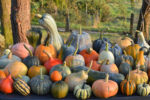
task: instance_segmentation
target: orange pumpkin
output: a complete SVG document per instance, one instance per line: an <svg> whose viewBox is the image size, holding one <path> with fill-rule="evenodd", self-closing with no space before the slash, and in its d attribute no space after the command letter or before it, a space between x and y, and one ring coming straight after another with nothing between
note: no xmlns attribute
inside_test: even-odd
<svg viewBox="0 0 150 100"><path fill-rule="evenodd" d="M52 57L56 58L57 54L56 50L53 45L49 44L49 33L45 41L45 43L38 46L35 51L35 56L37 56L43 65L46 61L50 60L49 59L48 56L42 51L44 50L50 54L52 55Z"/></svg>
<svg viewBox="0 0 150 100"><path fill-rule="evenodd" d="M6 78L6 75L4 71L0 70L0 80Z"/></svg>
<svg viewBox="0 0 150 100"><path fill-rule="evenodd" d="M133 40L131 38L127 37L123 37L122 39L122 37L118 39L117 44L123 49L131 45Z"/></svg>
<svg viewBox="0 0 150 100"><path fill-rule="evenodd" d="M62 80L62 76L60 72L58 71L53 71L50 76L51 80L54 82Z"/></svg>
<svg viewBox="0 0 150 100"><path fill-rule="evenodd" d="M101 69L101 63L100 65L97 61L93 61L91 69L96 71L100 71ZM90 64L90 62L85 66L90 67L91 62Z"/></svg>
<svg viewBox="0 0 150 100"><path fill-rule="evenodd" d="M83 56L84 57L85 63L86 65L92 61L93 60L98 60L98 58L99 54L94 50L92 48L88 48L86 51L86 49L82 50L79 54Z"/></svg>
<svg viewBox="0 0 150 100"><path fill-rule="evenodd" d="M109 80L109 74L106 74L106 78L104 79L97 80L93 83L92 88L92 90L95 96L101 98L108 98L116 95L118 91L118 85L115 81Z"/></svg>

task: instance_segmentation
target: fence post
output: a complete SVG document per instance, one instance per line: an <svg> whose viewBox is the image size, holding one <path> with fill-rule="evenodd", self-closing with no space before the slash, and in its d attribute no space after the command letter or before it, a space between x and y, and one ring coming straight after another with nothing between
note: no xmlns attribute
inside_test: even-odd
<svg viewBox="0 0 150 100"><path fill-rule="evenodd" d="M131 13L130 24L130 33L133 37L134 34L133 29L134 19L134 15L135 14Z"/></svg>

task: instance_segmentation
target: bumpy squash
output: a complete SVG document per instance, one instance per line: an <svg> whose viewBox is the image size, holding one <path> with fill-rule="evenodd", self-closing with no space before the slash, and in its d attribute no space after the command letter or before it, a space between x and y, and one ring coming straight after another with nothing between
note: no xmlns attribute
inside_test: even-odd
<svg viewBox="0 0 150 100"><path fill-rule="evenodd" d="M50 76L50 79L54 82L61 81L62 79L62 77L61 72L57 71L53 71Z"/></svg>

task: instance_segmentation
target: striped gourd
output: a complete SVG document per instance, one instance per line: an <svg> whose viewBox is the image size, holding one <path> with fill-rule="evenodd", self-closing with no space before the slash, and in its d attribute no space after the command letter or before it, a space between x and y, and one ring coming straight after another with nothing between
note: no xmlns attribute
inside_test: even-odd
<svg viewBox="0 0 150 100"><path fill-rule="evenodd" d="M150 92L150 88L149 84L143 83L145 84L139 84L137 87L137 94L141 96L148 96Z"/></svg>
<svg viewBox="0 0 150 100"><path fill-rule="evenodd" d="M91 94L91 87L88 85L84 83L82 84L80 84L76 86L74 90L74 94L77 99L81 99L84 100L90 98Z"/></svg>
<svg viewBox="0 0 150 100"><path fill-rule="evenodd" d="M21 79L17 79L13 84L15 90L24 96L28 96L26 95L30 94L30 88L26 82Z"/></svg>

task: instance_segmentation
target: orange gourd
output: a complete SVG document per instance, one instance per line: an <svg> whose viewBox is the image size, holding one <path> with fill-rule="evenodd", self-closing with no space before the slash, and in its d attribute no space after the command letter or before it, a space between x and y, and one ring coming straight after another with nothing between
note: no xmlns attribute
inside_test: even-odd
<svg viewBox="0 0 150 100"><path fill-rule="evenodd" d="M51 80L54 82L62 80L62 76L60 72L58 71L53 71L50 76Z"/></svg>
<svg viewBox="0 0 150 100"><path fill-rule="evenodd" d="M0 80L6 78L6 75L4 71L0 70Z"/></svg>
<svg viewBox="0 0 150 100"><path fill-rule="evenodd" d="M122 39L122 37L118 39L117 44L123 49L131 45L133 41L131 38L127 37L123 37Z"/></svg>

